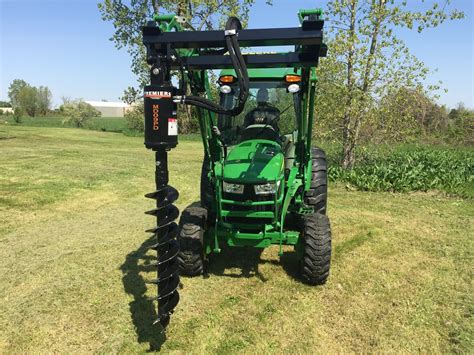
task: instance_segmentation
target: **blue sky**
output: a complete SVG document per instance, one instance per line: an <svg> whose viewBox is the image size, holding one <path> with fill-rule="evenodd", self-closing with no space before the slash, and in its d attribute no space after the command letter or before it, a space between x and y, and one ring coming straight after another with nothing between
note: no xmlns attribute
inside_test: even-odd
<svg viewBox="0 0 474 355"><path fill-rule="evenodd" d="M92 100L102 100L116 101L126 87L135 84L135 78L130 72L128 55L125 50L118 51L109 39L113 31L112 24L101 21L95 0L0 0L0 100L6 100L8 87L12 80L18 78L23 79L35 86L44 85L49 87L53 94L54 104L60 104L62 96ZM448 22L435 29L430 29L420 34L414 31L404 31L400 33L414 54L429 67L438 71L431 76L431 82L441 80L448 93L441 93L440 103L453 107L462 100L469 107L474 108L474 95L473 91L474 77L473 10L474 0L453 0L453 6L465 12L466 16L465 20ZM302 0L274 0L274 6L267 6L263 0L257 0L250 14L249 28L268 27L289 27L297 25L296 11L301 8L323 7L326 1ZM410 6L416 6L420 0L409 0Z"/></svg>

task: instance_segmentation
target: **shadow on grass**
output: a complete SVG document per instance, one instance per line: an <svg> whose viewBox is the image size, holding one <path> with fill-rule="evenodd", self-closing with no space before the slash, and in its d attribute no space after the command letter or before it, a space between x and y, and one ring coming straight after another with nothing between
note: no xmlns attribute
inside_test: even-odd
<svg viewBox="0 0 474 355"><path fill-rule="evenodd" d="M299 282L302 281L299 275L299 266L295 251L285 251L279 260L261 260L261 255L264 249L248 247L237 247L233 248L221 244L222 250L220 254L211 255L211 259L206 272L213 275L236 278L243 277L247 278L256 277L265 283L267 280L259 271L259 265L267 263L281 267L291 278ZM240 273L236 273L228 272L229 269L240 269Z"/></svg>
<svg viewBox="0 0 474 355"><path fill-rule="evenodd" d="M280 265L287 274L289 276L296 281L301 282L302 282L301 276L299 270L299 262L298 262L296 253L293 249L292 251L284 251L282 256L280 257L280 261L275 263L279 265Z"/></svg>
<svg viewBox="0 0 474 355"><path fill-rule="evenodd" d="M128 254L125 261L121 266L121 270L123 274L122 280L125 292L133 296L133 300L129 304L131 316L138 338L138 342L143 343L149 343L149 351L158 351L166 340L166 336L163 329L159 323L155 325L153 323L157 318L157 311L156 306L153 301L146 296L147 286L144 278L139 274L152 271L151 266L146 266L153 262L156 262L156 258L146 254L149 248L154 242L153 236L147 240L136 250Z"/></svg>
<svg viewBox="0 0 474 355"><path fill-rule="evenodd" d="M222 248L221 253L212 255L210 257L210 261L207 265L205 272L205 277L210 274L220 276L235 278L246 277L244 278L258 277L261 281L265 282L268 280L259 272L258 267L261 261L260 257L263 251L261 248L243 247L233 248L227 246L222 243L221 248ZM230 269L240 269L238 273L228 272Z"/></svg>

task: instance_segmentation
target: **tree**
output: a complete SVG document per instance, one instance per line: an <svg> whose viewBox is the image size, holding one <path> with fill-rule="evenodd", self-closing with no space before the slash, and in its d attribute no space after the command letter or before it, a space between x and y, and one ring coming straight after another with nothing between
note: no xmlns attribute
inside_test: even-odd
<svg viewBox="0 0 474 355"><path fill-rule="evenodd" d="M451 109L448 116L449 120L449 136L454 140L459 143L474 145L474 110L467 109L463 103L459 103L455 108Z"/></svg>
<svg viewBox="0 0 474 355"><path fill-rule="evenodd" d="M10 101L13 107L17 106L17 97L21 89L30 86L26 81L19 79L14 79L10 85L8 91L8 95L10 99Z"/></svg>
<svg viewBox="0 0 474 355"><path fill-rule="evenodd" d="M49 88L44 86L40 86L37 90L37 105L38 111L41 115L45 116L50 108L51 108L52 94Z"/></svg>
<svg viewBox="0 0 474 355"><path fill-rule="evenodd" d="M68 122L72 123L75 127L82 128L89 119L93 117L100 117L102 114L91 105L81 100L77 101L71 101L60 106L60 110L66 118L63 122Z"/></svg>
<svg viewBox="0 0 474 355"><path fill-rule="evenodd" d="M421 10L422 5L417 5L417 10L411 10L405 0L335 0L328 3L326 12L329 16L330 22L329 41L330 57L322 61L319 69L320 79L317 114L323 120L336 120L336 126L342 137L342 163L345 168L350 168L354 165L356 157L356 148L359 142L361 129L364 124L374 124L377 120L377 105L380 99L400 87L414 88L421 87L430 70L423 63L413 56L395 32L396 28L417 28L418 32L430 27L435 27L449 19L461 19L465 14L455 10L448 13L446 7L451 0L444 1L445 6L440 6L438 2L434 2L431 7ZM438 86L430 86L428 90L434 90Z"/></svg>
<svg viewBox="0 0 474 355"><path fill-rule="evenodd" d="M125 90L124 89L124 93L122 97L120 97L121 100L129 105L131 105L135 103L142 95L142 92L130 86Z"/></svg>
<svg viewBox="0 0 474 355"><path fill-rule="evenodd" d="M25 112L30 116L34 116L38 113L44 115L47 113L51 106L52 94L48 87L42 86L38 88L32 86L25 81L20 79L14 79L9 87L8 94L12 107L15 109L21 107L21 112Z"/></svg>
<svg viewBox="0 0 474 355"><path fill-rule="evenodd" d="M38 96L38 92L37 88L28 85L28 86L21 88L15 98L16 102L14 108L20 108L26 112L29 116L33 117L37 114L38 108L38 102L37 98Z"/></svg>
<svg viewBox="0 0 474 355"><path fill-rule="evenodd" d="M61 96L62 106L61 104L60 109L61 111L61 107L66 104L73 102L74 101L70 98L72 97L65 96Z"/></svg>
<svg viewBox="0 0 474 355"><path fill-rule="evenodd" d="M114 33L110 39L114 42L117 48L126 48L132 59L131 66L132 71L138 78L140 89L148 82L148 66L145 60L145 49L141 41L141 27L156 14L167 12L183 16L187 21L185 27L198 30L212 29L217 25L221 25L230 16L238 16L246 26L250 7L256 0L135 0L128 4L121 0L104 0L97 5L103 20L112 22L115 29ZM271 0L265 1L270 4Z"/></svg>
<svg viewBox="0 0 474 355"><path fill-rule="evenodd" d="M428 94L422 87L412 88L401 87L388 92L380 101L377 112L377 121L368 130L365 134L371 137L377 137L377 141L383 141L388 142L395 141L404 142L419 139L420 135L425 136L439 131L446 128L447 120L447 113L445 107L438 105Z"/></svg>

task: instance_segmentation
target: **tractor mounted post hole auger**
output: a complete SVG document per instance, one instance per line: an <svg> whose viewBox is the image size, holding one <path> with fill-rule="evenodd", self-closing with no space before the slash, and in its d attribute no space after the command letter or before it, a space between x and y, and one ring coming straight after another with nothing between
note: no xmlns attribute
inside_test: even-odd
<svg viewBox="0 0 474 355"><path fill-rule="evenodd" d="M166 329L172 312L179 302L178 287L180 283L179 275L194 276L202 274L205 260L210 253L220 253L221 246L265 248L277 244L281 256L283 245L294 245L302 280L309 285L325 284L329 274L331 251L331 231L327 214L327 160L323 150L312 146L312 134L316 84L316 68L320 57L326 56L327 48L323 41L323 22L321 9L298 11L299 28L243 29L238 19L230 17L224 30L188 31L185 18L173 15L156 16L142 28L147 61L150 67L150 85L146 86L144 94L145 116L145 146L156 153L156 191L145 196L156 200L156 208L147 212L157 218L157 226L149 231L156 235L157 267L158 278L153 281L158 287L158 322ZM190 206L182 212L179 225L175 222L180 212L173 204L178 198L178 191L168 184L168 151L177 145L178 104L195 106L204 148L204 156L201 174L201 206ZM240 47L295 46L293 51L265 53L242 53ZM212 83L210 71L221 70L218 81Z"/></svg>

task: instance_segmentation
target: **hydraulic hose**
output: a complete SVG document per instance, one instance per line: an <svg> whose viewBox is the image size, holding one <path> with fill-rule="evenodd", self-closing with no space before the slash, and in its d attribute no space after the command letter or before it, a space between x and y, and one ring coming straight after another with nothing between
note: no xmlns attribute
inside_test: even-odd
<svg viewBox="0 0 474 355"><path fill-rule="evenodd" d="M227 48L233 66L236 73L239 89L238 104L230 109L226 109L220 105L210 100L200 96L186 96L176 97L178 102L199 107L219 114L236 115L240 114L243 110L249 94L249 79L246 64L242 55L237 38L237 31L242 29L241 22L235 17L230 17L226 23L225 32L225 36Z"/></svg>

